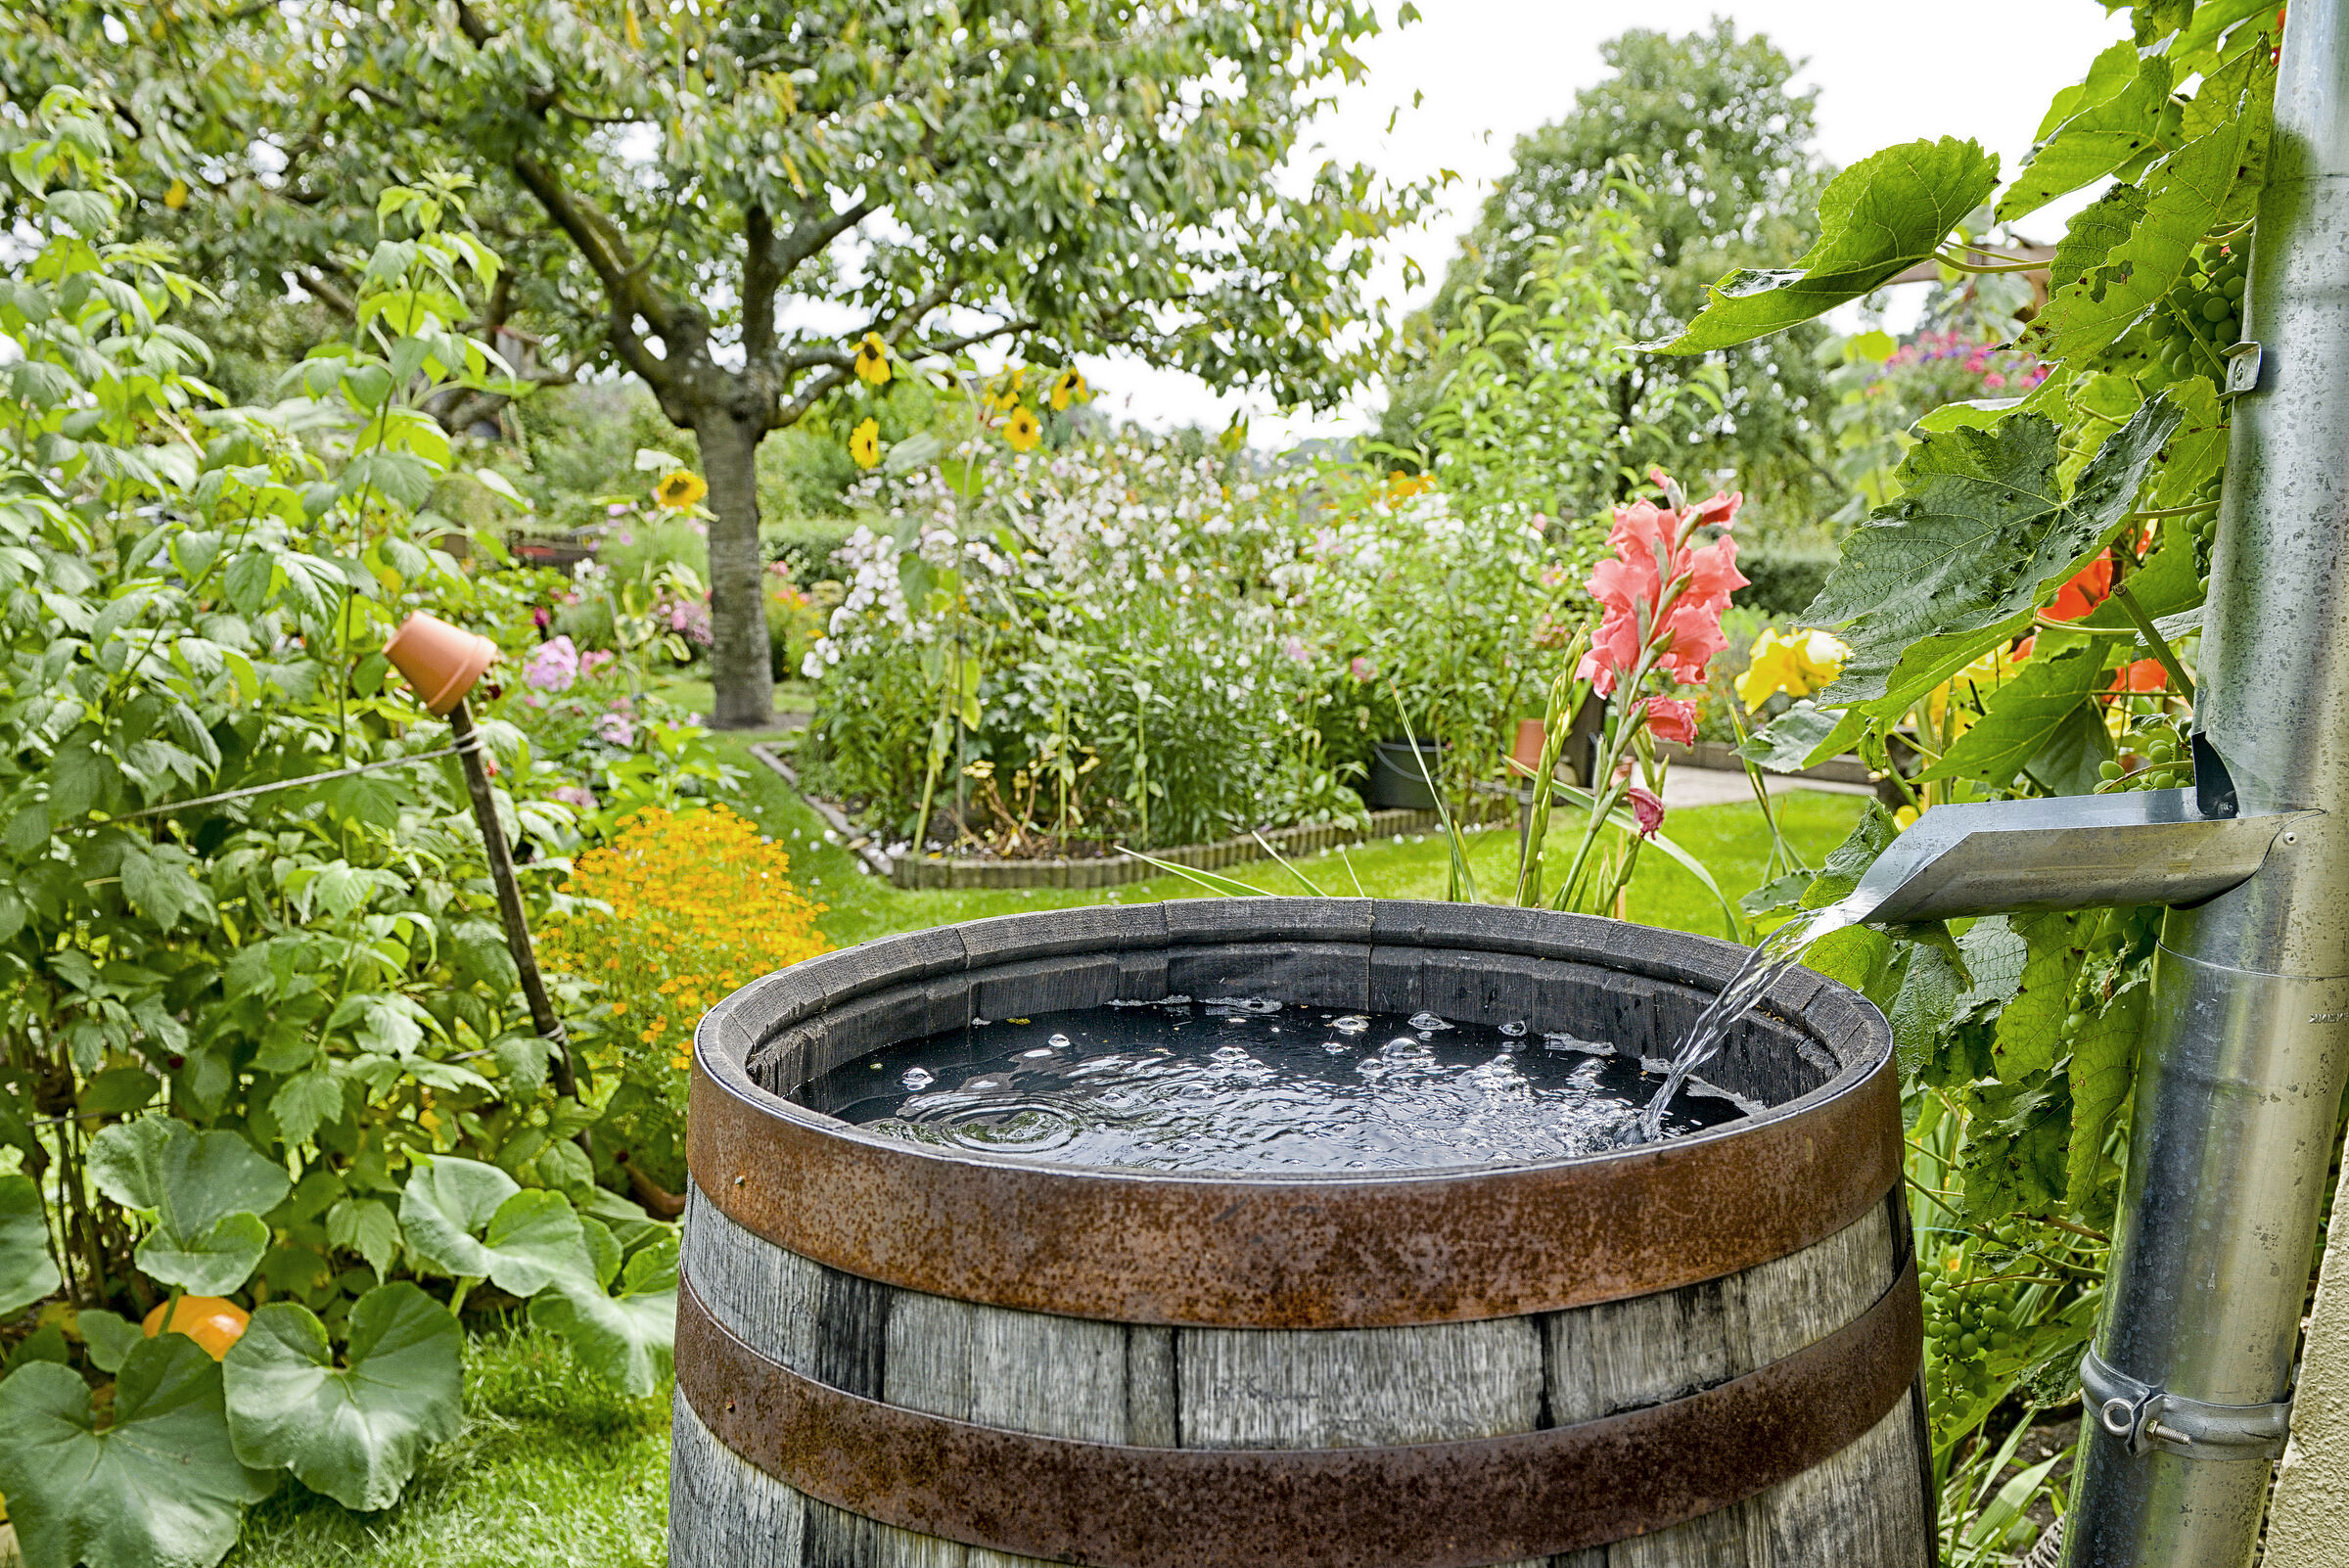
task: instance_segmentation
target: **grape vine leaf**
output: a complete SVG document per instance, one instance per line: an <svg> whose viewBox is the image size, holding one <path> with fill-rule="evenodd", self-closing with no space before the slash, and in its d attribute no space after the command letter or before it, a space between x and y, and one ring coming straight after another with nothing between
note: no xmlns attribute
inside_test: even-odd
<svg viewBox="0 0 2349 1568"><path fill-rule="evenodd" d="M2142 180L2143 208L2125 239L2069 284L2054 288L2047 305L2022 336L2021 344L2048 358L2071 358L2099 352L2156 304L2179 280L2203 236L2222 224L2240 203L2241 190L2256 191L2265 154L2267 116L2265 93L2272 87L2272 73L2240 88L2226 115L2148 170ZM2205 82L2201 98L2221 90L2216 78Z"/></svg>
<svg viewBox="0 0 2349 1568"><path fill-rule="evenodd" d="M1874 154L1837 175L1822 194L1819 209L1819 240L1792 269L1739 269L1712 285L1710 301L1676 339L1640 345L1642 350L1685 354L1727 347L1799 324L1869 293L1907 268L1930 258L1955 226L1983 204L1998 185L1998 160L1974 142L1946 138L1898 145Z"/></svg>
<svg viewBox="0 0 2349 1568"><path fill-rule="evenodd" d="M2064 715L2043 746L2024 765L2024 773L2048 793L2059 796L2092 794L2099 780L2101 764L2115 757L2115 748L2099 708L2085 702Z"/></svg>
<svg viewBox="0 0 2349 1568"><path fill-rule="evenodd" d="M2148 980L2142 973L2125 982L2086 1023L2074 1039L2068 1075L2073 1089L2073 1121L2066 1157L2065 1202L2076 1211L2089 1208L2104 1166L2103 1151L2112 1124L2134 1082L2139 1044L2145 1021L2150 992Z"/></svg>
<svg viewBox="0 0 2349 1568"><path fill-rule="evenodd" d="M85 1561L115 1568L210 1568L237 1541L243 1507L269 1495L272 1478L247 1469L234 1454L224 1414L221 1369L193 1339L173 1333L142 1341L127 1354L115 1382L111 1424L100 1430L88 1384L71 1368L44 1360L23 1365L0 1384L0 1483L27 1568L66 1568Z"/></svg>
<svg viewBox="0 0 2349 1568"><path fill-rule="evenodd" d="M1796 703L1765 728L1746 737L1737 748L1738 756L1775 773L1795 773L1841 753L1857 741L1865 724L1865 716L1851 713L1837 714L1821 710L1806 699Z"/></svg>
<svg viewBox="0 0 2349 1568"><path fill-rule="evenodd" d="M1958 964L1940 946L1925 942L1910 945L1900 983L1886 1013L1904 1079L1914 1078L1934 1053L1965 989Z"/></svg>
<svg viewBox="0 0 2349 1568"><path fill-rule="evenodd" d="M2002 788L2009 784L2054 736L2064 721L2088 700L2101 682L2109 639L2087 639L2090 645L2027 661L2020 671L1989 694L1981 719L1963 733L1939 760L1918 775L1920 783L1958 777L1975 778Z"/></svg>
<svg viewBox="0 0 2349 1568"><path fill-rule="evenodd" d="M224 1360L227 1421L238 1459L256 1469L289 1468L299 1481L353 1509L376 1510L395 1502L426 1449L456 1434L462 1419L461 1331L454 1315L413 1284L402 1280L369 1289L351 1309L345 1366L337 1367L325 1326L299 1304L274 1303L261 1307Z"/></svg>
<svg viewBox="0 0 2349 1568"><path fill-rule="evenodd" d="M1982 1222L2023 1210L2044 1209L2062 1199L2071 1121L2071 1101L2064 1076L2037 1074L2021 1084L1978 1087L1960 1158L1964 1211L1969 1219Z"/></svg>
<svg viewBox="0 0 2349 1568"><path fill-rule="evenodd" d="M2053 1066L2076 981L2086 954L2086 942L2100 917L2068 910L2012 915L2009 928L2027 944L2024 967L2015 992L2000 1014L1993 1050L1997 1076L2002 1083L2012 1084Z"/></svg>
<svg viewBox="0 0 2349 1568"><path fill-rule="evenodd" d="M2066 496L2056 473L2062 460L2058 427L2043 415L2017 412L1985 429L1960 428L1927 435L1910 451L1897 476L1903 491L1846 539L1839 562L1804 619L1808 623L1840 626L1851 653L1840 678L1819 695L1820 707L1857 707L1884 717L1894 715L1988 649L2022 632L2035 605L2051 595L2126 526L2135 496L2154 457L2180 424L2181 411L2164 396L2149 401L2101 446Z"/></svg>
<svg viewBox="0 0 2349 1568"><path fill-rule="evenodd" d="M38 1188L29 1176L14 1175L0 1178L0 1318L12 1318L28 1306L52 1294L60 1285L60 1276L48 1250L48 1231Z"/></svg>
<svg viewBox="0 0 2349 1568"><path fill-rule="evenodd" d="M530 1304L530 1322L565 1336L581 1363L633 1398L651 1395L669 1368L673 1345L678 1277L678 1242L673 1230L666 1229L620 1263L617 1245L605 1233L604 1246L589 1249L596 1255L594 1273L561 1275ZM590 1237L604 1228L588 1220ZM617 1273L619 1291L609 1289Z"/></svg>
<svg viewBox="0 0 2349 1568"><path fill-rule="evenodd" d="M154 1223L135 1251L137 1265L155 1278L196 1294L226 1295L242 1286L268 1248L270 1231L258 1217L284 1200L292 1186L286 1174L233 1131L199 1131L175 1118L158 1115L109 1126L93 1139L87 1163L91 1178L110 1199L152 1216Z"/></svg>
<svg viewBox="0 0 2349 1568"><path fill-rule="evenodd" d="M2090 77L2091 96L2084 96L2051 135L2043 136L1996 210L1997 222L2010 223L2058 198L2142 159L2156 149L2161 116L2171 91L2170 64L2159 54L2139 59L2125 42L2108 50L2096 62L2099 69L2118 51L2135 69L2109 95L2094 97L2096 88L2104 84L2094 69Z"/></svg>

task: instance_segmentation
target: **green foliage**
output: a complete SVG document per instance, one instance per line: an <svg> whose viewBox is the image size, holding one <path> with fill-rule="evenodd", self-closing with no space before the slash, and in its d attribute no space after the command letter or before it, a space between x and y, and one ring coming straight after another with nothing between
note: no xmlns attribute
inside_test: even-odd
<svg viewBox="0 0 2349 1568"><path fill-rule="evenodd" d="M468 803L451 765L416 758L444 736L390 679L382 641L412 607L489 624L520 648L538 578L463 571L441 545L453 525L424 508L456 459L428 403L443 394L511 387L489 351L454 330L501 268L480 242L443 225L462 206L463 181L438 175L382 194L384 236L362 261L351 334L305 358L273 407L230 409L199 376L207 347L176 320L198 297L162 247L113 238L128 187L110 161L110 128L86 98L59 90L6 163L30 255L0 278L0 1130L24 1173L0 1187L0 1288L19 1295L69 1283L75 1306L21 1346L0 1385L0 1479L31 1563L211 1564L234 1541L240 1512L278 1466L367 1509L393 1501L421 1448L452 1429L458 1305L386 1279L414 1255L395 1209L412 1166L462 1149L514 1189L485 1226L523 1294L599 1268L571 1197L634 1214L639 1250L662 1228L592 1185L593 1165L569 1138L597 1119L592 1079L553 1093L544 1042L513 1048L528 1027ZM579 816L548 797L568 775L533 754L544 708L484 689L476 715L499 767L498 814L533 858L554 860L582 842ZM267 1301L226 1373L184 1334L144 1339L130 1320L182 1292ZM665 1271L649 1264L634 1275L642 1338L657 1340ZM541 917L557 898L541 872L527 887ZM664 775L700 765L670 755Z"/></svg>
<svg viewBox="0 0 2349 1568"><path fill-rule="evenodd" d="M1871 291L1904 270L1933 256L1955 227L1985 201L1997 185L1997 160L1974 143L1944 139L1912 143L1878 153L1835 176L1819 200L1818 242L1793 268L1739 270L1714 283L1712 301L1681 334L1649 346L1661 351L1684 355L1727 347L1808 321Z"/></svg>
<svg viewBox="0 0 2349 1568"><path fill-rule="evenodd" d="M350 1313L345 1364L337 1367L325 1326L303 1306L281 1303L261 1307L223 1361L228 1418L238 1459L256 1470L287 1468L305 1485L354 1509L377 1510L395 1502L426 1447L454 1435L461 1417L460 1329L453 1315L416 1286L403 1281L377 1287L360 1297Z"/></svg>
<svg viewBox="0 0 2349 1568"><path fill-rule="evenodd" d="M110 1568L208 1568L235 1543L243 1507L268 1495L268 1477L246 1467L232 1450L223 1400L221 1368L192 1340L177 1334L143 1340L129 1353L113 1384L111 1419L101 1424L88 1383L68 1366L44 1361L19 1366L0 1386L0 1483L27 1568L71 1568L84 1561Z"/></svg>
<svg viewBox="0 0 2349 1568"><path fill-rule="evenodd" d="M1973 660L2026 630L2034 611L2123 530L2145 475L2182 416L2165 398L2155 398L2104 444L2067 495L2059 479L2059 427L2045 416L2019 412L1984 430L1965 428L1926 434L1901 468L1903 494L1854 533L1809 620L1841 626L1853 653L1839 680L1820 696L1826 706L1865 705L1873 715L1897 714Z"/></svg>
<svg viewBox="0 0 2349 1568"><path fill-rule="evenodd" d="M1811 210L1826 175L1815 147L1815 95L1792 88L1797 67L1764 35L1739 36L1730 22L1679 35L1635 27L1600 45L1609 75L1576 93L1572 113L1520 138L1427 313L1407 323L1389 370L1390 398L1381 436L1404 449L1427 442L1426 418L1454 373L1457 332L1497 303L1543 307L1538 285L1556 249L1589 249L1589 234L1604 225L1628 232L1631 255L1597 274L1624 341L1670 335L1705 305L1708 282L1728 267L1760 263L1801 250L1814 236ZM1621 431L1614 484L1597 502L1626 495L1653 460L1683 473L1734 469L1768 529L1800 518L1819 490L1815 422L1820 388L1808 329L1783 343L1759 344L1694 362L1635 357L1601 370L1590 392L1610 399ZM1544 483L1549 464L1519 461L1530 482ZM1549 511L1561 517L1596 511L1589 501ZM1641 449L1661 432L1662 453Z"/></svg>
<svg viewBox="0 0 2349 1568"><path fill-rule="evenodd" d="M60 1274L49 1253L49 1235L39 1190L29 1177L14 1175L0 1177L0 1317L12 1316L54 1292L60 1284Z"/></svg>
<svg viewBox="0 0 2349 1568"><path fill-rule="evenodd" d="M713 673L721 722L763 725L769 715L769 649L760 612L757 449L767 433L794 425L853 379L856 344L869 331L904 360L948 359L977 342L1038 342L1054 359L1118 346L1199 373L1217 386L1261 385L1282 402L1331 403L1364 373L1377 345L1355 334L1377 236L1417 216L1425 190L1388 190L1366 169L1325 162L1295 183L1278 178L1328 89L1359 75L1355 46L1379 26L1354 0L1253 0L1166 17L1131 0L881 11L851 1L629 13L622 27L600 5L401 2L362 14L309 2L265 18L205 10L120 40L78 29L8 57L20 82L155 80L149 180L180 176L192 197L158 222L198 230L221 271L273 294L288 270L317 290L358 289L345 249L366 224L355 204L421 163L470 167L483 182L515 280L488 302L486 324L525 327L549 380L611 364L642 378L671 423L698 436L700 461L714 484ZM453 423L489 402L465 397L444 409ZM276 145L293 124L305 127L291 160Z"/></svg>

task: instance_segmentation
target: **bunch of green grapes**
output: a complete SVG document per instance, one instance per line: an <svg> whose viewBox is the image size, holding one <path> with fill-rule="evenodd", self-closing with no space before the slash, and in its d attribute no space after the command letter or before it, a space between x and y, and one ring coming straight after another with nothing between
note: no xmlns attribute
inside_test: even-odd
<svg viewBox="0 0 2349 1568"><path fill-rule="evenodd" d="M2203 586L2207 588L2211 566L2211 557L2219 526L2219 508L2222 475L2213 473L2205 482L2192 504L2204 505L2208 508L2194 517L2196 573Z"/></svg>
<svg viewBox="0 0 2349 1568"><path fill-rule="evenodd" d="M2240 339L2248 252L2222 243L2199 248L2182 276L2147 317L2099 357L2098 368L2113 369L2146 383L2161 384L2198 374L2218 383L2224 379L2224 351Z"/></svg>
<svg viewBox="0 0 2349 1568"><path fill-rule="evenodd" d="M2098 793L2183 788L2192 783L2192 762L2189 745L2181 734L2174 715L2142 715L2134 719L2125 758L2100 763Z"/></svg>
<svg viewBox="0 0 2349 1568"><path fill-rule="evenodd" d="M2015 1279L1996 1277L2019 1271L1992 1264L1992 1258L2012 1259L2023 1238L2020 1225L2008 1220L1991 1227L1990 1235L2004 1246L1991 1253L1976 1245L1949 1253L1924 1285L1926 1356L1930 1379L1937 1383L1930 1401L1933 1409L1956 1413L1991 1393L1990 1358L2011 1359L2020 1345L2019 1333L2030 1325L2018 1300L2021 1287Z"/></svg>

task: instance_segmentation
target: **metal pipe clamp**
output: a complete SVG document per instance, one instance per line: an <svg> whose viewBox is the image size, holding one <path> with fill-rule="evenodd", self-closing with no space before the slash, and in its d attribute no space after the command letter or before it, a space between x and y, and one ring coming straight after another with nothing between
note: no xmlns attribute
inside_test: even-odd
<svg viewBox="0 0 2349 1568"><path fill-rule="evenodd" d="M2144 1383L2113 1369L2092 1350L2084 1356L2080 1370L2082 1387L2098 1425L2136 1456L2157 1452L2205 1460L2272 1459L2282 1453L2288 1434L2290 1399L2258 1406L2220 1405L2191 1400Z"/></svg>

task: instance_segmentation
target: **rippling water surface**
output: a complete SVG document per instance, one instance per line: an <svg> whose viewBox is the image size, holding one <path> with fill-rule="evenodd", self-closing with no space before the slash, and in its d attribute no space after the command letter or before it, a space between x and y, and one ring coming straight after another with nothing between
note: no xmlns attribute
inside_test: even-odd
<svg viewBox="0 0 2349 1568"><path fill-rule="evenodd" d="M813 1109L910 1141L1082 1164L1172 1171L1366 1171L1506 1163L1594 1153L1643 1140L1639 1118L1662 1077L1601 1043L1526 1028L1451 1023L1431 1015L1355 1014L1255 998L1179 999L990 1021L855 1059L807 1086L799 1097ZM1661 1135L1683 1134L1744 1114L1729 1098L1693 1084L1673 1104Z"/></svg>

